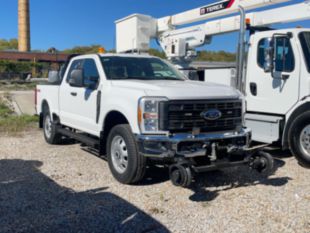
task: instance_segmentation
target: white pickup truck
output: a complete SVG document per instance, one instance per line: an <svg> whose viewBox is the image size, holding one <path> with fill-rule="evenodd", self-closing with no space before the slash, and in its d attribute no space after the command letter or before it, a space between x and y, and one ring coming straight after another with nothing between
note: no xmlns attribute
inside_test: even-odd
<svg viewBox="0 0 310 233"><path fill-rule="evenodd" d="M273 158L268 154L257 150L250 151L248 147L251 139L250 130L243 127L243 116L244 108L242 95L231 87L214 84L200 83L188 80L176 69L169 63L161 59L147 55L115 54L97 54L72 57L66 65L63 72L59 72L52 83L45 85L38 85L36 89L36 106L37 112L40 117L40 127L43 128L46 141L51 144L61 143L63 137L72 138L99 150L99 154L106 155L112 175L120 182L126 184L136 183L143 178L146 168L147 161L155 161L170 166L170 178L175 185L188 186L192 180L192 174L232 166L248 165L255 170L268 173L273 168Z"/></svg>

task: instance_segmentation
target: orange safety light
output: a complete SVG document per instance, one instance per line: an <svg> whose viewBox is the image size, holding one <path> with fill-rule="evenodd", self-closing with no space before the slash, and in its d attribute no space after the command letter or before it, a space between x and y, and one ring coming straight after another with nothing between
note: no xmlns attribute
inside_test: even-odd
<svg viewBox="0 0 310 233"><path fill-rule="evenodd" d="M102 47L101 46L98 50L98 53L105 53L105 49Z"/></svg>

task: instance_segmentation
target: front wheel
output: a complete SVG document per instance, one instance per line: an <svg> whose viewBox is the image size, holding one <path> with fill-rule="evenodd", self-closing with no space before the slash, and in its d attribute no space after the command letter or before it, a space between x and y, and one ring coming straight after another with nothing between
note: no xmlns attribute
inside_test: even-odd
<svg viewBox="0 0 310 233"><path fill-rule="evenodd" d="M107 154L109 167L115 179L121 183L126 184L132 184L137 182L143 179L145 173L146 165L146 159L141 155L139 153L138 147L129 125L124 124L115 126L111 131L108 137L107 144L107 148L108 152Z"/></svg>
<svg viewBox="0 0 310 233"><path fill-rule="evenodd" d="M296 158L299 162L302 165L306 167L310 167L310 111L303 113L302 115L295 119L295 120L292 124L289 131L289 143L290 149L292 153Z"/></svg>

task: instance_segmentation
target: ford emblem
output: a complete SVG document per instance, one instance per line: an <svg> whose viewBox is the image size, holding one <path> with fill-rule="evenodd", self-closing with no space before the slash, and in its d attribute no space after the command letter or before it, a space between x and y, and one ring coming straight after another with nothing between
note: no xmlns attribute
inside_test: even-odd
<svg viewBox="0 0 310 233"><path fill-rule="evenodd" d="M216 109L212 109L201 113L201 117L202 117L206 120L208 120L213 121L218 119L222 117L222 112Z"/></svg>

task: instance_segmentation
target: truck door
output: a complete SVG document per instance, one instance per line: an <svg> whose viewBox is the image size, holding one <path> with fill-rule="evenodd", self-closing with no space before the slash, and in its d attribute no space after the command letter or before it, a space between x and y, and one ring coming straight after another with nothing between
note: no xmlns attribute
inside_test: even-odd
<svg viewBox="0 0 310 233"><path fill-rule="evenodd" d="M246 90L247 108L247 112L253 112L275 114L286 114L298 100L299 94L300 59L296 43L296 38L290 38L286 36L279 36L275 37L275 51L274 60L275 72L265 72L264 68L265 62L265 53L267 49L267 41L271 36L270 31L255 34L251 38L248 61L247 72Z"/></svg>
<svg viewBox="0 0 310 233"><path fill-rule="evenodd" d="M97 90L100 81L99 74L96 64L95 60L91 58L86 59L74 60L71 64L65 80L64 79L60 89L60 96L59 100L61 121L62 124L96 135L98 130L98 101L100 101L100 91ZM74 86L70 85L70 81L73 70L81 70L83 74L83 86Z"/></svg>

